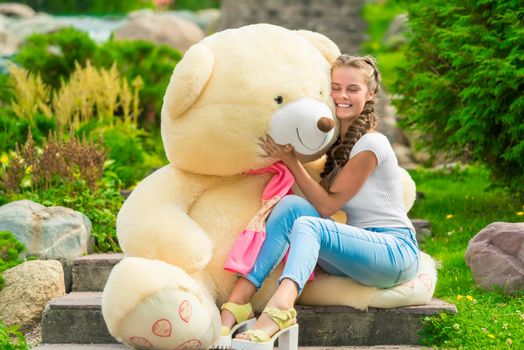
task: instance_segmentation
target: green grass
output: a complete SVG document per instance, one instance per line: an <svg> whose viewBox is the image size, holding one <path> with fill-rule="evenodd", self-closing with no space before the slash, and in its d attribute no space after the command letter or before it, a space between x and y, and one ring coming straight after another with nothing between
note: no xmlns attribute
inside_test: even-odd
<svg viewBox="0 0 524 350"><path fill-rule="evenodd" d="M483 290L475 284L464 257L469 240L487 225L495 221L510 222L523 222L524 198L501 188L495 188L490 185L488 170L475 166L436 171L422 169L409 171L417 184L417 191L423 193L423 198L418 200L410 213L411 217L425 219L432 223L432 238L422 244L421 248L441 263L435 296L456 305L459 313L453 316L444 314L426 319L422 344L442 348L475 349L521 349L524 345L524 302L522 295L511 297Z"/></svg>

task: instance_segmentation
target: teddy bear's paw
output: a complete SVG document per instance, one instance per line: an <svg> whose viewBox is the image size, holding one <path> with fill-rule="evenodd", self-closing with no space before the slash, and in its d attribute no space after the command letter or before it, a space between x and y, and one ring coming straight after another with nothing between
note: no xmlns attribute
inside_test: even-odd
<svg viewBox="0 0 524 350"><path fill-rule="evenodd" d="M136 308L131 311L119 327L119 334L115 335L122 342L136 349L181 350L199 349L206 348L212 343L215 333L212 324L209 307L189 291L171 289L160 291L153 295L144 299Z"/></svg>

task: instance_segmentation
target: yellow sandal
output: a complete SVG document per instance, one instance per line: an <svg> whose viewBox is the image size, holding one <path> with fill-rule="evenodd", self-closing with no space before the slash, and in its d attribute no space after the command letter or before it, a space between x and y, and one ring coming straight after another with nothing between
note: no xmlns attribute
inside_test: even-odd
<svg viewBox="0 0 524 350"><path fill-rule="evenodd" d="M232 336L238 332L242 332L252 326L256 321L255 317L249 318L249 317L253 312L252 305L249 303L241 305L231 302L226 302L221 306L221 310L226 309L232 313L236 321L236 323L230 328L226 326L222 325L220 338L212 346L212 348L219 349L230 349L231 347Z"/></svg>
<svg viewBox="0 0 524 350"><path fill-rule="evenodd" d="M298 331L299 327L296 321L296 314L297 316L296 309L282 310L272 307L266 307L263 312L263 313L267 314L270 319L277 324L280 330L270 337L264 330L249 330L243 333L249 336L249 340L233 338L231 345L234 350L272 350L276 339L279 339L279 350L298 350Z"/></svg>

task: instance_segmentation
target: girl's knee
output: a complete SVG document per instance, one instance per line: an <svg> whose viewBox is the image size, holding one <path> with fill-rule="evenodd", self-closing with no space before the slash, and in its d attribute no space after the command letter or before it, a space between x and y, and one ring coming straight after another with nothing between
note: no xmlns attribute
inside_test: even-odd
<svg viewBox="0 0 524 350"><path fill-rule="evenodd" d="M318 241L320 236L320 229L318 223L319 218L317 217L305 216L301 216L294 221L293 227L290 235L290 239L295 236L303 235L307 235L313 237Z"/></svg>

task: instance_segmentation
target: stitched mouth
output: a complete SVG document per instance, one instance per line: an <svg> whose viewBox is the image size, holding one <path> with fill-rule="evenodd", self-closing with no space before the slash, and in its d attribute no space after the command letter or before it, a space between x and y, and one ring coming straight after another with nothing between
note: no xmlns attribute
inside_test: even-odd
<svg viewBox="0 0 524 350"><path fill-rule="evenodd" d="M327 135L324 136L324 138L320 144L320 145L315 148L311 148L306 145L302 140L300 135L299 130L300 129L296 128L296 132L299 142L306 148L311 151L317 151L324 143L327 137Z"/></svg>

